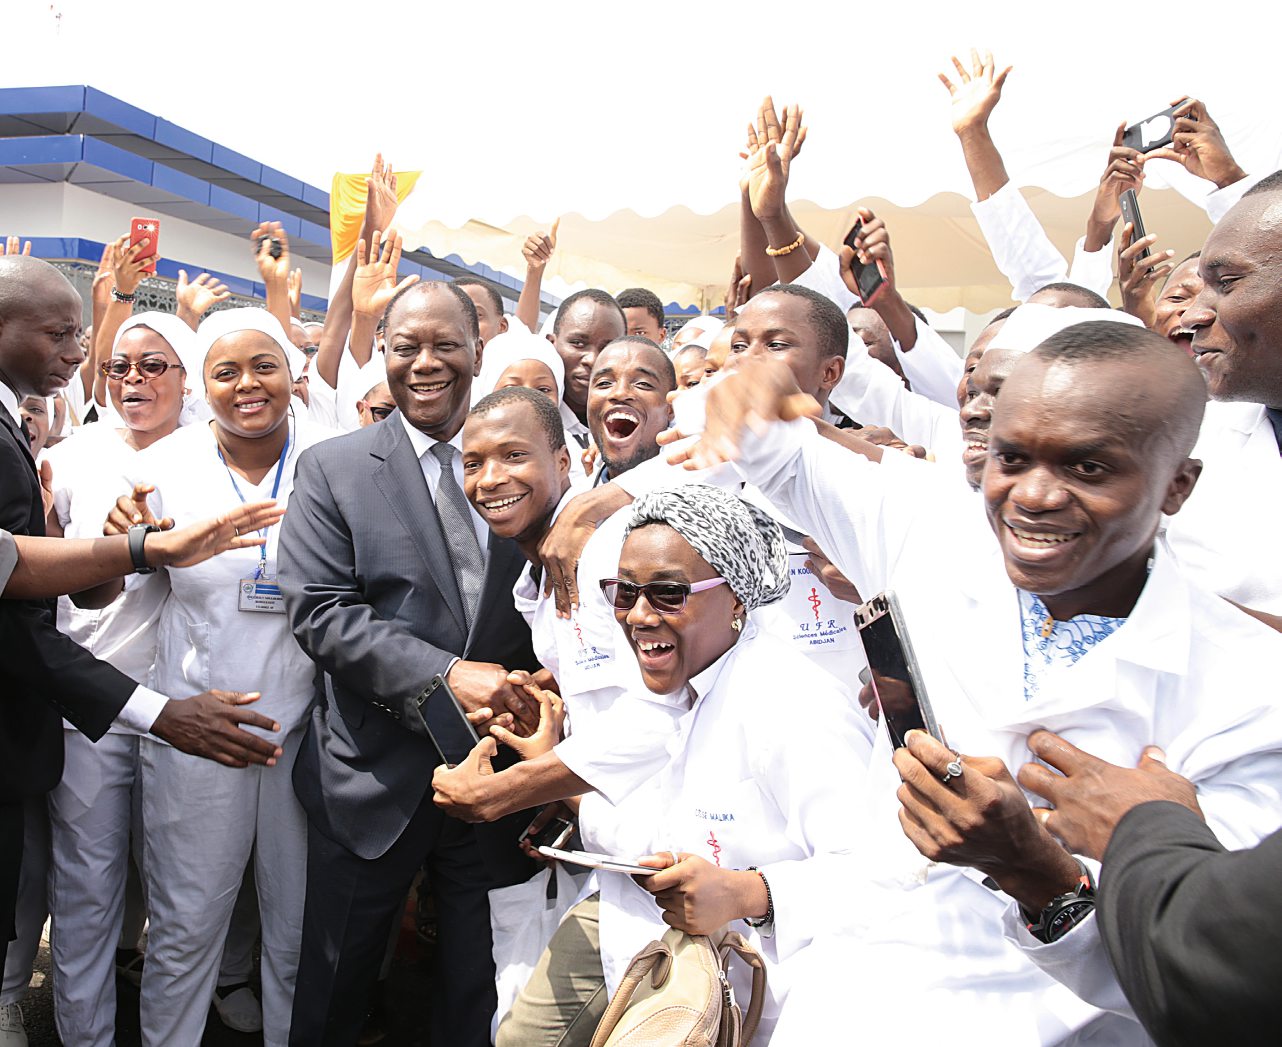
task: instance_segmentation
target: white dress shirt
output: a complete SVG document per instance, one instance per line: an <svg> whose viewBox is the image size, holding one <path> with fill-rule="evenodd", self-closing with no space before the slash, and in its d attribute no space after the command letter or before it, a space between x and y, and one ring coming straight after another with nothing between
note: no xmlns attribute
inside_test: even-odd
<svg viewBox="0 0 1282 1047"><path fill-rule="evenodd" d="M403 414L397 414L409 438L415 454L419 460L430 495L435 505L441 474L441 464L434 454L429 453L432 447L441 442L427 435L410 424ZM469 503L468 507L483 560L488 560L488 546L490 534L488 526L480 515ZM452 460L452 470L459 489L463 491L462 429L447 441L455 450Z"/></svg>
<svg viewBox="0 0 1282 1047"><path fill-rule="evenodd" d="M136 733L148 733L165 704L170 700L166 696L141 685L134 690L114 721L114 725ZM16 425L21 425L19 402L15 392L0 381L0 403L14 420Z"/></svg>
<svg viewBox="0 0 1282 1047"><path fill-rule="evenodd" d="M1007 577L999 546L981 510L951 513L946 528L910 498L896 497L880 467L821 438L807 422L775 423L743 449L741 470L789 515L807 528L842 571L868 594L891 588L898 593L934 712L951 745L964 753L999 757L1013 773L1030 758L1026 737L1041 726L1107 761L1131 767L1146 744L1161 745L1172 769L1195 780L1207 819L1228 847L1249 846L1282 823L1282 712L1270 684L1282 653L1282 637L1187 581L1167 549L1159 545L1150 579L1128 621L1074 664L1045 674L1036 699L1026 701L1018 593ZM873 754L860 859L833 883L833 925L825 951L816 947L779 1026L782 1043L820 1042L838 1013L857 1013L869 1028L880 1029L913 1007L946 1016L955 1029L985 1027L995 1043L1036 1045L1069 1042L1079 1031L1094 1044L1142 1044L1142 1033L1131 1019L1101 1014L1100 1007L1125 1011L1090 919L1050 947L1007 940L1010 901L985 887L974 870L930 865L907 840L898 823L897 777L884 731ZM897 1025L904 1045L938 1043L937 1027Z"/></svg>

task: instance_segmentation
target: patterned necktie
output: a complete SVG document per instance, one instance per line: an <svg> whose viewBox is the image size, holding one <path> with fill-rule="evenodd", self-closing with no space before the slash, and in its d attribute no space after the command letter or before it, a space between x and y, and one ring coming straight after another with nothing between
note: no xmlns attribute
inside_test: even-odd
<svg viewBox="0 0 1282 1047"><path fill-rule="evenodd" d="M447 442L439 442L430 447L430 453L440 462L441 472L435 500L436 509L464 605L467 624L471 627L478 605L484 581L484 563L473 522L469 505L453 474L452 463L456 449Z"/></svg>

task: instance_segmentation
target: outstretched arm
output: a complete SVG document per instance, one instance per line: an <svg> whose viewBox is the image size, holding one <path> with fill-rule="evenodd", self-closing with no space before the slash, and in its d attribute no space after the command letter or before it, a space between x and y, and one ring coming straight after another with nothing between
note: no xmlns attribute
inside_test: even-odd
<svg viewBox="0 0 1282 1047"><path fill-rule="evenodd" d="M541 286L545 268L555 251L559 224L559 218L553 222L549 233L538 232L528 237L522 249L526 265L526 274L514 315L533 333L538 333L541 300Z"/></svg>

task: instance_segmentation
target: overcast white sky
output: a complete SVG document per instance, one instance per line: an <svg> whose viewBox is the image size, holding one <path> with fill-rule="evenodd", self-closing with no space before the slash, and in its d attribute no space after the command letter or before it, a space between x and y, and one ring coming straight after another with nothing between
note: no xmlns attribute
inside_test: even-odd
<svg viewBox="0 0 1282 1047"><path fill-rule="evenodd" d="M1184 92L1200 94L1240 141L1267 138L1275 153L1280 126L1276 91L1266 89L1282 14L1261 14L1239 29L1202 3L1123 5L1099 0L1051 5L910 3L848 4L811 0L727 5L668 0L622 5L574 0L463 2L235 0L219 3L5 0L6 56L1 77L8 86L85 82L325 189L334 170L362 170L379 148L402 169L421 168L439 196L495 222L524 212L542 220L568 210L598 213L626 206L652 214L680 201L706 211L732 201L743 125L764 92L805 103L813 133L795 191L823 203L877 193L908 205L941 190L969 187L948 125L946 93L934 77L954 49L985 44L1016 67L994 126L1015 178L1078 196L1099 178L1098 148L1119 120L1144 118ZM1081 170L1061 159L1088 144L1094 155Z"/></svg>

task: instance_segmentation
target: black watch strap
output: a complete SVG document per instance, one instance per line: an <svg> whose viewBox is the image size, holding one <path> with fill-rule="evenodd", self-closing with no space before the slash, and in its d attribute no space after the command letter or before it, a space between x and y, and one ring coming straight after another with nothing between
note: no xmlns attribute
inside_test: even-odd
<svg viewBox="0 0 1282 1047"><path fill-rule="evenodd" d="M155 568L147 565L145 557L144 547L147 534L161 530L158 526L151 524L135 524L130 527L128 533L129 550L134 570L137 574L147 574L154 573Z"/></svg>
<svg viewBox="0 0 1282 1047"><path fill-rule="evenodd" d="M1080 859L1076 859L1081 872L1077 886L1071 891L1053 898L1041 912L1032 918L1021 907L1021 913L1025 918L1028 931L1036 939L1047 944L1057 940L1083 921L1094 911L1096 884L1089 868Z"/></svg>

